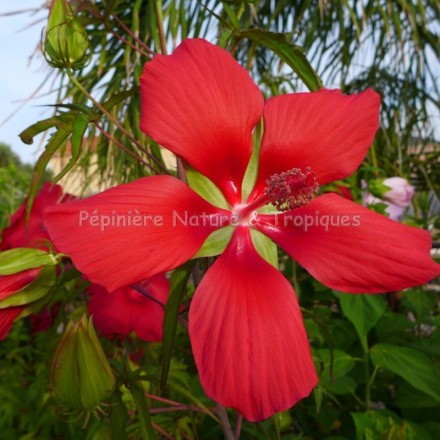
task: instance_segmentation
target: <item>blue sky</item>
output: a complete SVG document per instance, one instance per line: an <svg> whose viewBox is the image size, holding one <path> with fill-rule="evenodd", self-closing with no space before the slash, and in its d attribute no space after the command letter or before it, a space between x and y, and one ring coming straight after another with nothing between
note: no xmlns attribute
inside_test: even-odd
<svg viewBox="0 0 440 440"><path fill-rule="evenodd" d="M21 0L17 2L0 1L0 53L1 57L0 78L0 141L10 145L17 154L26 162L33 162L37 159L38 139L31 145L23 144L18 136L21 131L33 123L50 115L51 110L41 106L53 102L53 97L49 96L36 98L29 101L11 118L5 122L6 118L16 111L22 102L32 95L45 80L50 71L40 55L35 56L30 63L30 58L35 51L41 37L41 31L45 24L47 16L47 8L37 14L29 12L16 15L4 16L2 14L18 10L38 9L44 0ZM41 95L49 89L47 84L37 95Z"/></svg>

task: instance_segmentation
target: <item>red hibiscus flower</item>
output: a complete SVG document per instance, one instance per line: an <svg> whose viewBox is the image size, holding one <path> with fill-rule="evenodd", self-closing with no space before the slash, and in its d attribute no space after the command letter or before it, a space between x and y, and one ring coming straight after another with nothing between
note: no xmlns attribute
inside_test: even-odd
<svg viewBox="0 0 440 440"><path fill-rule="evenodd" d="M88 303L95 327L104 335L111 335L116 334L125 336L133 332L141 339L150 342L162 341L162 327L164 315L163 307L148 297L129 287L120 288L110 294L105 288L94 284L89 289L92 296ZM165 304L168 297L170 285L168 280L162 273L138 284L149 293L148 294L157 299L160 303Z"/></svg>
<svg viewBox="0 0 440 440"><path fill-rule="evenodd" d="M45 183L35 198L27 226L25 221L26 199L12 216L10 225L2 231L2 240L0 244L0 250L4 251L15 248L24 247L30 247L44 250L48 250L47 245L49 238L43 219L43 212L47 207L73 199L73 196L67 195L63 195L61 186ZM12 275L0 276L0 301L20 291L37 279L41 269L34 269L17 273ZM5 338L9 332L15 319L20 315L25 306L0 308L0 339Z"/></svg>
<svg viewBox="0 0 440 440"><path fill-rule="evenodd" d="M4 300L20 291L32 283L38 276L40 272L40 269L31 269L30 270L22 271L12 275L0 276L0 301ZM14 321L20 315L24 308L24 306L17 306L13 307L9 307L0 309L0 341L8 335Z"/></svg>
<svg viewBox="0 0 440 440"><path fill-rule="evenodd" d="M70 194L63 195L61 186L45 183L35 198L27 226L26 224L25 215L27 200L26 198L16 212L12 215L10 225L2 231L2 239L0 245L2 251L18 247L29 247L42 249L46 250L45 241L50 240L43 219L43 212L47 207L75 199Z"/></svg>
<svg viewBox="0 0 440 440"><path fill-rule="evenodd" d="M356 95L346 96L334 90L284 95L266 101L245 70L225 51L203 40L185 40L171 56L158 56L146 64L141 80L142 129L156 141L172 151L218 186L230 207L223 209L212 205L176 178L168 176L152 176L110 189L91 198L48 209L46 219L51 238L93 282L102 284L111 291L177 267L194 256L209 235L226 224L235 226L232 237L224 252L209 269L196 290L189 312L189 334L202 385L209 396L224 405L235 408L250 421L261 420L288 408L310 393L317 379L298 303L292 287L282 274L260 256L253 244L251 229L262 232L277 243L315 277L331 288L354 293L391 291L427 282L439 272L429 255L431 240L428 232L397 224L335 194L317 196L318 185L345 178L354 172L363 159L378 127L379 96L371 90ZM242 183L252 152L252 133L261 117L264 122L264 135L259 156L258 178L248 199L242 199ZM280 215L259 215L256 222L253 211L268 203L287 211Z"/></svg>

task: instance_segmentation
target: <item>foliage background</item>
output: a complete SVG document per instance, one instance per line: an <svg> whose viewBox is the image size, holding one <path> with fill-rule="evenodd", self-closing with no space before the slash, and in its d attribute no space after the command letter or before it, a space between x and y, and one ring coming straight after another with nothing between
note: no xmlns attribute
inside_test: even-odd
<svg viewBox="0 0 440 440"><path fill-rule="evenodd" d="M0 213L12 213L29 187L31 199L44 177L49 160L56 153L71 157L66 173L85 174L83 193L88 194L92 173L108 187L167 170L158 146L140 131L138 83L142 68L153 52L170 52L185 37L203 37L228 49L246 67L267 96L318 88L321 82L349 93L371 87L382 95L381 128L360 170L342 184L349 187L358 203L362 201L361 180L392 176L407 177L418 190L403 222L429 229L438 246L440 181L438 127L440 92L439 4L434 0L352 0L332 2L324 0L234 1L85 0L71 2L87 33L93 55L90 64L80 70L52 69L57 91L53 116L26 129L21 136L29 144L37 133L46 133L46 145L33 174L2 146L0 152ZM440 439L440 375L439 284L434 284L380 296L345 296L322 286L280 251L280 266L299 296L321 383L312 395L291 409L259 424L242 423L240 438L327 439ZM76 270L66 270L57 288L56 301L61 304L54 324L44 333L32 333L32 320L18 321L9 337L0 344L2 363L0 367L0 424L3 439L64 439L139 438L143 419L129 388L140 387L150 395L160 395L161 367L168 355L159 344L148 344L132 339L118 342L101 339L118 377L122 392L99 419L92 417L83 429L84 418L67 412L54 399L50 389L48 371L61 330L74 310L86 306L85 286ZM165 397L181 404L183 410L163 411L167 405L147 397L152 423L173 438L232 438L213 415L216 406L202 393L184 328L178 326ZM127 358L126 353L142 351L139 371ZM185 289L185 311L194 288L192 278ZM232 410L228 413L233 426L241 421ZM125 433L120 420L129 420Z"/></svg>

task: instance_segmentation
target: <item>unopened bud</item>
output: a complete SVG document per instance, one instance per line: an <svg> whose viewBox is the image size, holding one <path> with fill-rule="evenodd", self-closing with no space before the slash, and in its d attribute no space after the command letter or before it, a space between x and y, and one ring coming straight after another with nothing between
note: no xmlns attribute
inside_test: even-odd
<svg viewBox="0 0 440 440"><path fill-rule="evenodd" d="M107 360L93 327L92 320L83 315L81 319L75 322L70 321L55 352L51 369L51 383L58 400L71 407L77 409L91 410L97 407L111 396L115 386L115 376Z"/></svg>
<svg viewBox="0 0 440 440"><path fill-rule="evenodd" d="M383 198L391 203L403 208L407 208L410 204L415 192L415 188L405 179L400 177L392 177L384 179L383 183L390 189L384 193Z"/></svg>
<svg viewBox="0 0 440 440"><path fill-rule="evenodd" d="M91 57L90 43L85 30L78 19L73 12L67 0L53 0L50 10L48 22L43 43L43 53L47 62L52 66L58 68L64 68L81 69L88 63Z"/></svg>

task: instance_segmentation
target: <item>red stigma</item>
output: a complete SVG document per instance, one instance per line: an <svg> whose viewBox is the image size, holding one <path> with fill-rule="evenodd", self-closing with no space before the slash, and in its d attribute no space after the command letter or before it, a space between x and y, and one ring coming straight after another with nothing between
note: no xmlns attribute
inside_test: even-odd
<svg viewBox="0 0 440 440"><path fill-rule="evenodd" d="M286 211L303 206L310 202L318 192L319 185L318 185L315 174L308 166L303 173L300 168L295 168L286 172L272 175L266 182L265 194L270 199L272 204L280 211Z"/></svg>

